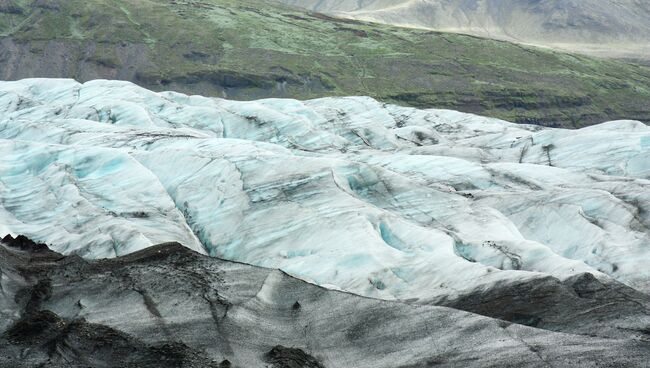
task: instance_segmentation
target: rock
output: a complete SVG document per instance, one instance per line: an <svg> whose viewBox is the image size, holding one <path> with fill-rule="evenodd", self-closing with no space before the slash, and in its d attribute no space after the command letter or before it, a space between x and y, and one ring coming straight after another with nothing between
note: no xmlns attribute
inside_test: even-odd
<svg viewBox="0 0 650 368"><path fill-rule="evenodd" d="M303 351L304 350L293 348L287 348L279 345L272 348L265 356L267 362L271 363L273 368L324 368L324 366L316 359Z"/></svg>
<svg viewBox="0 0 650 368"><path fill-rule="evenodd" d="M644 366L650 344L647 336L647 300L636 300L646 308L607 308L613 299L599 299L597 293L588 305L564 304L565 311L576 316L575 324L591 324L584 334L574 328L571 333L557 333L543 328L555 316L526 310L524 303L493 305L512 317L511 323L449 308L373 299L327 289L299 280L279 271L226 261L192 252L173 243L154 246L127 256L84 263L58 255L59 261L0 245L0 262L5 298L20 302L3 308L0 313L20 317L5 327L0 324L0 367L67 367L74 365L97 367L305 367L416 367L429 365L478 367L491 366L565 366L580 360L582 366ZM611 331L621 311L629 329L606 338L596 336L590 332L596 327L611 324ZM528 308L553 309L557 300L545 298L543 293L531 293ZM301 308L299 319L287 307L287 298L298 299L310 308ZM209 291L216 293L227 308L219 310L207 296ZM600 319L580 317L594 312L588 309L600 310ZM508 293L509 287L501 284L503 294ZM15 280L23 284L11 288ZM534 312L541 316L537 324ZM520 324L537 325L534 329ZM77 304L83 299L83 309Z"/></svg>

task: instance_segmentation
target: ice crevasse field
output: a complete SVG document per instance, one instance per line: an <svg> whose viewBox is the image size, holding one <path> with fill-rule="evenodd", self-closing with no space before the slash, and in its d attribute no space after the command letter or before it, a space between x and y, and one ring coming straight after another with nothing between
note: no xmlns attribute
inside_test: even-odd
<svg viewBox="0 0 650 368"><path fill-rule="evenodd" d="M550 277L562 280L585 271L604 279L613 279L647 293L650 287L650 128L638 121L613 121L575 131L512 124L504 121L446 110L421 110L382 103L367 97L325 98L307 101L276 99L242 102L165 92L157 94L127 82L99 80L83 83L60 79L29 79L15 82L0 82L0 234L23 234L50 245L56 251L92 259L121 256L163 242L176 241L196 251L218 257L273 268L323 286L377 298L428 301L451 297L502 282Z"/></svg>

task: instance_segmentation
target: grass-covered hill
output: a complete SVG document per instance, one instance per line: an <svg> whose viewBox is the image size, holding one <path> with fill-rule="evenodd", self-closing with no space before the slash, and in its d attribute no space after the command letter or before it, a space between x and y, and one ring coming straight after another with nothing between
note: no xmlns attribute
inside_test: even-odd
<svg viewBox="0 0 650 368"><path fill-rule="evenodd" d="M473 37L341 20L259 0L0 0L0 79L18 79L28 77L70 77L81 81L98 78L126 79L155 90L174 90L240 99L271 97L309 98L336 95L368 95L384 101L421 107L449 108L504 118L512 121L571 126L579 126L620 118L650 121L650 68L616 61L601 60Z"/></svg>

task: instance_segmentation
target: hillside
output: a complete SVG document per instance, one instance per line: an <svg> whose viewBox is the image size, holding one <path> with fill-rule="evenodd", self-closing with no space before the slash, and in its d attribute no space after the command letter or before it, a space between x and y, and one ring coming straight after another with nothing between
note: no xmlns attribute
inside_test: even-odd
<svg viewBox="0 0 650 368"><path fill-rule="evenodd" d="M266 97L291 97L300 99L341 95L366 95L388 102L419 107L448 108L502 118L510 121L576 127L622 118L650 121L650 69L642 66L572 55L479 38L343 20L260 1L248 0L205 0L201 1L129 0L1 0L0 7L0 79L13 80L28 77L66 77L84 81L99 78L130 80L153 90L172 90L245 100Z"/></svg>
<svg viewBox="0 0 650 368"><path fill-rule="evenodd" d="M521 0L478 0L472 1L436 0L279 0L284 3L307 8L316 11L336 14L345 17L397 25L426 28L539 45L600 56L628 58L650 59L650 2L635 0L545 0L541 1Z"/></svg>

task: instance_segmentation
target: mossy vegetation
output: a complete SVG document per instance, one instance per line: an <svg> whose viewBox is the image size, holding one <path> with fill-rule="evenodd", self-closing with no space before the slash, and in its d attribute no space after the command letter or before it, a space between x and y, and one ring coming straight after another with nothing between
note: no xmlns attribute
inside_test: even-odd
<svg viewBox="0 0 650 368"><path fill-rule="evenodd" d="M384 101L421 107L449 108L503 118L512 121L577 127L614 119L626 118L650 121L650 68L624 62L591 58L474 37L402 28L337 19L257 0L10 0L0 8L0 41L13 47L0 52L0 66L5 70L1 76L7 80L34 76L67 77L83 80L98 77L128 79L154 90L170 89L240 99L275 97L311 98L338 95L368 95Z"/></svg>

